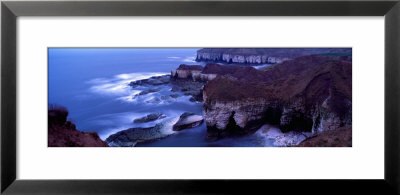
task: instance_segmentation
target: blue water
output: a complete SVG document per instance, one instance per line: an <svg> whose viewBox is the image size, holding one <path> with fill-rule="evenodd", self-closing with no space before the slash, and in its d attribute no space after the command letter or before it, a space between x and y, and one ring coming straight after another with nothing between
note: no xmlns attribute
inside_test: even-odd
<svg viewBox="0 0 400 195"><path fill-rule="evenodd" d="M129 48L49 48L49 104L56 104L66 107L69 111L69 117L81 131L96 131L104 141L110 134L133 127L146 127L154 125L160 121L141 124L134 124L133 119L138 118L150 113L161 112L168 116L165 120L177 119L184 112L191 112L202 115L202 103L194 103L189 101L190 96L182 96L176 99L156 101L158 97L172 93L170 85L163 86L159 92L133 99L134 95L145 89L140 87L133 89L128 86L129 82L157 75L170 74L171 70L175 69L181 64L202 64L194 61L197 48L186 48L182 49L168 48L163 49ZM228 138L213 142L205 142L206 132L206 126L204 124L198 127L174 133L168 137L161 140L143 144L138 144L137 146L241 146L265 146L265 139L256 135L240 138Z"/></svg>

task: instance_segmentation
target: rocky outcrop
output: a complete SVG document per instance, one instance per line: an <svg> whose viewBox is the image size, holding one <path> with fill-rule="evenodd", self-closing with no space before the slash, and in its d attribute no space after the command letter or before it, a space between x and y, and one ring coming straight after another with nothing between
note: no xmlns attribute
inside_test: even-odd
<svg viewBox="0 0 400 195"><path fill-rule="evenodd" d="M194 114L195 113L188 113L186 112L182 114L179 119L173 126L173 130L176 131L180 131L186 129L195 127L203 123L204 120L202 116Z"/></svg>
<svg viewBox="0 0 400 195"><path fill-rule="evenodd" d="M129 85L130 86L134 88L140 86L155 86L159 85L168 84L170 81L170 75L165 75L161 76L154 76L147 79L144 79L130 82Z"/></svg>
<svg viewBox="0 0 400 195"><path fill-rule="evenodd" d="M196 65L186 65L184 64L180 65L178 69L171 71L171 84L173 85L172 90L173 92L180 91L187 95L192 95L191 101L203 101L203 94L202 92L204 84L214 79L218 76L224 76L244 80L248 80L257 79L264 76L261 71L257 71L253 68L248 66L223 66L214 63L210 63L204 67Z"/></svg>
<svg viewBox="0 0 400 195"><path fill-rule="evenodd" d="M257 70L251 67L245 67L219 66L220 72L225 73L218 76L206 84L203 91L204 107L203 113L208 129L208 139L215 139L239 133L244 134L249 133L259 128L266 123L278 125L282 132L297 131L319 132L338 129L337 128L351 125L351 83L352 79L351 66L351 61L341 59L336 56L306 56L269 67L265 70Z"/></svg>
<svg viewBox="0 0 400 195"><path fill-rule="evenodd" d="M196 61L215 62L225 63L248 64L252 64L281 63L285 61L293 59L297 57L316 54L327 54L344 55L351 54L351 48L205 48L197 51Z"/></svg>
<svg viewBox="0 0 400 195"><path fill-rule="evenodd" d="M173 119L167 119L160 123L159 123L152 127L144 127L132 128L125 130L123 130L109 136L105 141L112 147L132 147L139 143L145 142L149 142L161 139L169 136L173 134L172 130L171 132L172 124L177 120Z"/></svg>
<svg viewBox="0 0 400 195"><path fill-rule="evenodd" d="M208 81L208 77L204 77L200 76L202 71L203 71L203 67L199 65L188 65L182 64L177 68L179 69L173 70L171 72L171 83L173 87L172 87L171 91L176 92L180 91L184 93L184 95L189 95L193 97L189 100L194 102L196 101L200 102L203 100L202 97L202 93L203 87L206 81Z"/></svg>
<svg viewBox="0 0 400 195"><path fill-rule="evenodd" d="M100 139L100 138L96 132L82 132L76 129L76 126L71 121L67 121L68 112L66 108L50 105L48 112L48 147L108 147L108 144Z"/></svg>
<svg viewBox="0 0 400 195"><path fill-rule="evenodd" d="M199 65L189 65L181 64L176 70L172 70L171 73L171 78L176 79L189 79L193 78L193 74L200 73L203 69L203 67Z"/></svg>
<svg viewBox="0 0 400 195"><path fill-rule="evenodd" d="M301 147L352 147L352 129L351 125L346 127L341 127L337 129L334 130L317 133L307 138L299 144L296 146Z"/></svg>
<svg viewBox="0 0 400 195"><path fill-rule="evenodd" d="M164 118L167 116L161 113L152 113L140 118L134 119L134 123L144 123L153 121Z"/></svg>
<svg viewBox="0 0 400 195"><path fill-rule="evenodd" d="M279 119L280 115L281 106L279 102L269 101L262 98L256 98L254 99L248 98L240 100L228 101L214 101L210 98L204 97L206 101L204 105L203 113L208 129L208 139L211 140L236 134L243 135L252 133L264 124L268 122L271 124L276 124Z"/></svg>
<svg viewBox="0 0 400 195"><path fill-rule="evenodd" d="M106 140L106 141L110 146L115 147L132 147L136 145L138 143L156 140L165 137L169 135L162 133L162 126L163 125L159 124L157 125L152 127L144 128L132 128L125 130L119 132L109 136Z"/></svg>
<svg viewBox="0 0 400 195"><path fill-rule="evenodd" d="M190 79L179 79L171 81L172 87L171 91L174 92L181 92L185 95L190 96L192 96L191 101L196 101L200 102L203 101L202 90L203 90L204 82L200 82L194 81Z"/></svg>
<svg viewBox="0 0 400 195"><path fill-rule="evenodd" d="M181 79L188 80L192 80L196 82L205 82L209 81L213 79L218 75L214 73L208 73L204 72L204 68L202 66L198 65L188 65L182 64L177 68L179 69L173 70L171 72L171 78L173 78L175 80Z"/></svg>

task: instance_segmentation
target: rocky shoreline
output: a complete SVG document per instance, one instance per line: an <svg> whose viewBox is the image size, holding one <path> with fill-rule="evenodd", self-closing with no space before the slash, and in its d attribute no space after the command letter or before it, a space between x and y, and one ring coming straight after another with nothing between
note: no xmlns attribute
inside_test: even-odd
<svg viewBox="0 0 400 195"><path fill-rule="evenodd" d="M203 122L203 117L199 115L195 115L194 113L189 113L185 112L177 119L168 119L156 124L155 126L149 127L142 127L132 128L125 130L123 130L111 135L105 140L110 146L115 147L132 147L139 143L143 143L150 142L162 139L172 135L176 132L195 127L201 125ZM148 115L144 117L143 118L147 117ZM173 131L169 130L172 129Z"/></svg>
<svg viewBox="0 0 400 195"><path fill-rule="evenodd" d="M317 135L322 132L329 131L334 131L342 127L351 128L351 82L352 78L351 71L351 58L344 56L313 55L300 57L259 70L246 66L229 66L212 63L208 64L204 67L197 65L180 65L176 70L172 70L169 83L173 86L172 91L179 92L192 96L191 101L203 101L203 114L207 129L207 140L212 141L232 136L243 136L252 134L257 131L265 124L275 125L286 135L280 146L287 142L290 147L294 143L286 141L303 139L308 138L301 132L305 132L309 135ZM157 78L152 78L148 80L158 84ZM149 81L139 82L147 85ZM167 83L166 78L162 83ZM179 129L174 126L174 130Z"/></svg>
<svg viewBox="0 0 400 195"><path fill-rule="evenodd" d="M186 65L180 65L181 71L172 71L171 76L175 78L206 82L203 91L203 98L204 102L203 113L207 126L208 140L215 140L234 135L245 135L253 133L266 123L278 126L284 132L310 132L314 134L326 131L333 131L341 127L351 127L351 56L312 55L304 56L275 65L262 70L257 70L251 67L227 66L212 63L206 65L202 70L197 66L192 69Z"/></svg>
<svg viewBox="0 0 400 195"><path fill-rule="evenodd" d="M352 132L352 55L336 55L336 52L347 53L350 49L304 49L300 50L294 48L283 54L277 49L250 50L230 49L203 49L198 51L196 61L213 61L204 66L182 64L168 75L156 76L145 79L133 81L128 84L132 89L139 91L127 98L138 99L143 98L145 103L159 103L163 101L175 101L180 97L191 105L195 104L202 105L202 114L198 113L182 112L177 116L168 112L156 111L131 120L135 124L134 128L125 129L109 136L103 141L94 133L86 133L76 130L75 125L65 120L68 113L49 111L49 146L107 146L132 147L139 143L153 142L198 126L204 123L207 129L207 140L211 142L230 137L251 135L256 133L260 136L274 140L274 146L297 146L301 147L324 146L328 147L339 146L351 147ZM223 65L214 62L249 64L275 63L265 68L256 69L250 66ZM58 138L62 135L67 138ZM323 54L313 55L318 52Z"/></svg>

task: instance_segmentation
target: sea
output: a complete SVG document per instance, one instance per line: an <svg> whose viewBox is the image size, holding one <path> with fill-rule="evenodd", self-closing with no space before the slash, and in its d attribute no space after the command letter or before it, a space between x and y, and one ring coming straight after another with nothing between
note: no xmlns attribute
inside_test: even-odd
<svg viewBox="0 0 400 195"><path fill-rule="evenodd" d="M151 77L170 74L171 70L178 68L180 64L192 64L205 65L204 63L195 62L196 52L199 48L48 48L48 104L56 104L67 108L69 112L68 118L73 122L80 131L89 132L97 132L103 141L109 136L120 131L135 127L149 127L164 121L176 121L183 112L191 112L202 116L202 103L189 101L190 96L181 95L177 98L162 99L161 96L166 96L172 93L170 85L162 85L160 91L135 98L137 94L146 89L146 87L131 88L128 84L132 81L144 79ZM172 127L166 131L171 135L162 139L145 143L139 143L135 147L273 147L276 140L265 134L265 129L248 136L230 138L226 138L211 142L206 140L207 130L205 123L199 126L177 132L172 131ZM133 123L134 119L139 118L152 113L163 113L168 117L147 123Z"/></svg>

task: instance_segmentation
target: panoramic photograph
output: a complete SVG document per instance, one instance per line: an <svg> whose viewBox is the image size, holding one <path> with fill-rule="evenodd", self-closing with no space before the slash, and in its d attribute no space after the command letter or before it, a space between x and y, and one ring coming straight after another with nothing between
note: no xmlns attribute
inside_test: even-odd
<svg viewBox="0 0 400 195"><path fill-rule="evenodd" d="M78 48L48 48L48 147L352 147L352 48L113 48Z"/></svg>

